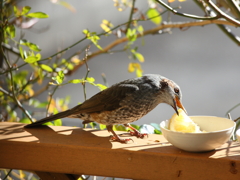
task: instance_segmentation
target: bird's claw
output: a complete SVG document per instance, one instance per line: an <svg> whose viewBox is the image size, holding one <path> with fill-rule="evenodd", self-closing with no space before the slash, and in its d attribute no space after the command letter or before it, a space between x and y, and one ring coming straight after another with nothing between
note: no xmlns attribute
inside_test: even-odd
<svg viewBox="0 0 240 180"><path fill-rule="evenodd" d="M148 138L148 134L146 133L141 133L137 131L129 131L130 135L133 136L137 136L135 137L143 139Z"/></svg>
<svg viewBox="0 0 240 180"><path fill-rule="evenodd" d="M130 138L126 139L122 139L118 137L112 136L110 136L110 141L123 143L126 144L134 143L133 139Z"/></svg>

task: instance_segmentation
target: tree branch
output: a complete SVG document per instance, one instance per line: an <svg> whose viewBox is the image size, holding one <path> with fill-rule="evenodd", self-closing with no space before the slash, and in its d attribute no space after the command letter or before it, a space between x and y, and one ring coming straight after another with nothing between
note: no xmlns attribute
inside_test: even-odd
<svg viewBox="0 0 240 180"><path fill-rule="evenodd" d="M237 1L233 0L217 0L216 3L220 6L224 7L226 10L230 10L230 12L234 15L236 19L240 19L240 11L239 4L237 4Z"/></svg>
<svg viewBox="0 0 240 180"><path fill-rule="evenodd" d="M218 19L216 20L209 20L189 22L183 22L175 23L163 24L152 29L144 31L143 33L139 33L137 34L137 38L148 35L153 34L157 34L160 30L170 28L181 28L198 26L202 26L212 24L218 24L235 25L225 20L222 20ZM107 53L114 47L120 44L128 41L128 39L127 37L123 37L114 41L101 50L94 52L90 55L88 57L87 61L98 55L105 53ZM69 73L71 74L78 70L84 63L82 63L80 64L75 66L73 70Z"/></svg>
<svg viewBox="0 0 240 180"><path fill-rule="evenodd" d="M160 0L154 0L163 6L170 11L177 15L189 18L201 20L212 20L220 18L216 16L214 17L206 17L193 15L185 13L181 13L174 9L172 7Z"/></svg>
<svg viewBox="0 0 240 180"><path fill-rule="evenodd" d="M12 98L15 102L17 105L29 119L32 123L33 122L32 118L28 111L25 109L24 109L22 105L17 98L15 92L14 84L13 80L13 76L12 69L10 63L4 53L2 46L1 46L0 50L5 60L7 65L10 70L10 83L11 81L12 94L8 93L8 96ZM5 95L6 93L7 92L2 90L4 89L0 89Z"/></svg>
<svg viewBox="0 0 240 180"><path fill-rule="evenodd" d="M240 22L230 16L225 13L219 8L210 0L204 0L209 6L210 7L217 13L222 17L226 19L228 21L238 26L240 26Z"/></svg>
<svg viewBox="0 0 240 180"><path fill-rule="evenodd" d="M239 37L232 33L231 29L223 24L217 24L217 25L219 28L220 29L232 40L239 46L240 44L240 37ZM202 3L202 2L197 1L199 0L194 0L194 1L203 11L207 10L208 13L209 11L209 15L211 15L215 16L215 12L212 11L209 6L205 7ZM229 22L228 20L227 22Z"/></svg>

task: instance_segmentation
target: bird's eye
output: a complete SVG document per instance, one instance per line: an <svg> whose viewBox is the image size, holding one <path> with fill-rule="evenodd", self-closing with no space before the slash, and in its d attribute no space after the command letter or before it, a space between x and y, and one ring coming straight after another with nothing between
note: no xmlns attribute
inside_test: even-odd
<svg viewBox="0 0 240 180"><path fill-rule="evenodd" d="M179 89L178 88L174 88L174 92L178 94L179 93Z"/></svg>

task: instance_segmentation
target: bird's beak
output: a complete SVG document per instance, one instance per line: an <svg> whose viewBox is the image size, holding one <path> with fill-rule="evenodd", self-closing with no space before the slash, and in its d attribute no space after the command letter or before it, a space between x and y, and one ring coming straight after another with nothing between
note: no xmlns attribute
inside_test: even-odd
<svg viewBox="0 0 240 180"><path fill-rule="evenodd" d="M187 114L187 112L183 105L182 104L179 98L180 97L175 96L174 103L175 101L174 106L175 107L173 107L177 114L178 114L178 112L177 107L183 109L186 114Z"/></svg>

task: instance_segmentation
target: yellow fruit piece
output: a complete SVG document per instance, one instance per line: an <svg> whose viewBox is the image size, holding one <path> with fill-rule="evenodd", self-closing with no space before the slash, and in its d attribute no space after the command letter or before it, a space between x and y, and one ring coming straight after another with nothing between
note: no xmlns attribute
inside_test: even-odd
<svg viewBox="0 0 240 180"><path fill-rule="evenodd" d="M173 131L183 132L188 133L197 133L202 132L197 124L193 122L191 118L188 116L187 115L182 109L178 109L178 111L179 115L178 115L175 113L170 120L169 125L169 129Z"/></svg>

